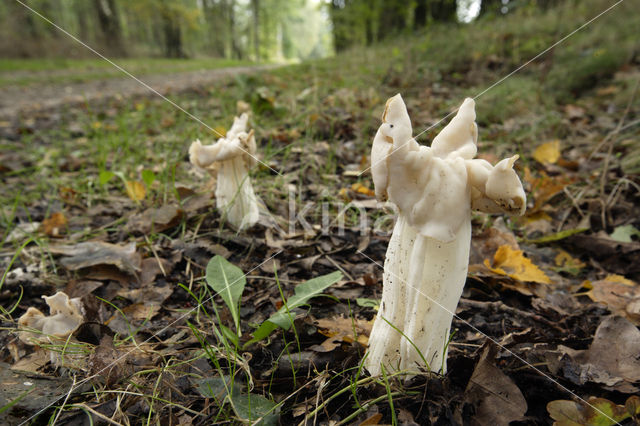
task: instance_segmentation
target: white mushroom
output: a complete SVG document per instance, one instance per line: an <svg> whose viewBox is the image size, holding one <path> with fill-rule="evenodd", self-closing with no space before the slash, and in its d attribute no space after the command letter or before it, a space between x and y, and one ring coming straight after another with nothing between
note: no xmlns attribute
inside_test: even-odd
<svg viewBox="0 0 640 426"><path fill-rule="evenodd" d="M217 206L232 226L240 230L250 227L258 221L259 217L258 202L253 190L248 172L251 166L255 164L256 144L253 129L248 134L246 131L248 115L244 113L239 117L235 117L233 125L224 138L220 138L215 144L203 146L199 140L193 142L189 150L190 162L196 166L207 169L210 173L217 175L216 198Z"/></svg>
<svg viewBox="0 0 640 426"><path fill-rule="evenodd" d="M473 160L477 150L477 129L473 99L466 99L456 115L434 140L431 147L421 146L412 137L411 122L402 98L399 94L387 101L380 128L375 136L372 149L372 173L376 195L380 201L388 199L398 207L399 215L388 247L384 268L382 302L369 339L369 348L365 366L372 375L380 374L382 364L386 369L415 371L420 367L427 367L434 371L446 372L446 353L452 318L466 281L471 237L471 209L491 212L524 213L525 195L521 183L512 167L517 156L499 162L495 167L483 160Z"/></svg>
<svg viewBox="0 0 640 426"><path fill-rule="evenodd" d="M19 335L19 339L28 344L36 344L47 341L62 340L66 339L70 334L74 332L83 321L82 305L79 298L70 299L64 292L59 292L52 296L42 296L49 307L50 312L49 316L45 316L41 311L33 307L28 308L27 312L19 318L18 323L21 329Z"/></svg>

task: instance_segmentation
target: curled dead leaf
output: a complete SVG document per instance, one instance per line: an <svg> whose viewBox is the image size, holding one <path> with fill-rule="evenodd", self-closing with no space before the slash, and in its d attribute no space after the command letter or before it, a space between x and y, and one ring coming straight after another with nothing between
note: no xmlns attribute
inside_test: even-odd
<svg viewBox="0 0 640 426"><path fill-rule="evenodd" d="M484 264L493 272L498 274L507 276L516 280L526 282L532 282L544 284L551 284L549 277L536 265L529 259L524 256L522 250L516 250L507 245L504 245L499 247L494 256L493 265L490 264L488 259L484 259Z"/></svg>

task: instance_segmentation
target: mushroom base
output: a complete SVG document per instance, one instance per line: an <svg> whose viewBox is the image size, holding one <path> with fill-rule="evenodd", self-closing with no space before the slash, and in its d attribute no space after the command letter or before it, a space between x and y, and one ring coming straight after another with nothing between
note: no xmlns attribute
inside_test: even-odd
<svg viewBox="0 0 640 426"><path fill-rule="evenodd" d="M452 319L466 281L471 237L471 225L470 218L464 221L454 240L447 243L421 235L400 215L395 226L386 255L381 306L370 334L368 354L364 365L372 375L379 375L383 364L386 371L402 371L418 372L419 368L446 373L446 357Z"/></svg>

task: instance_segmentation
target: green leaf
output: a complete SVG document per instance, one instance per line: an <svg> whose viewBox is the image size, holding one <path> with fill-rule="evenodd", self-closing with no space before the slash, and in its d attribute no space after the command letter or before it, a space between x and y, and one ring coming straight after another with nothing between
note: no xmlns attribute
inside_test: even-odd
<svg viewBox="0 0 640 426"><path fill-rule="evenodd" d="M222 257L216 254L209 262L207 266L205 278L208 285L217 293L218 293L227 305L234 320L236 331L240 334L240 320L238 304L246 283L246 279L244 274L241 269L232 264Z"/></svg>
<svg viewBox="0 0 640 426"><path fill-rule="evenodd" d="M147 169L143 169L145 170L142 170L141 175L142 179L147 186L150 187L153 182L155 181L156 177L153 171Z"/></svg>
<svg viewBox="0 0 640 426"><path fill-rule="evenodd" d="M640 231L632 225L625 225L616 227L610 237L616 241L628 243L632 242L632 236L640 236Z"/></svg>
<svg viewBox="0 0 640 426"><path fill-rule="evenodd" d="M260 395L250 394L234 394L231 398L233 403L233 407L237 416L245 420L254 421L260 418L262 418L257 424L266 426L277 425L279 416L276 411L277 404Z"/></svg>
<svg viewBox="0 0 640 426"><path fill-rule="evenodd" d="M380 305L380 300L376 299L366 298L356 298L356 302L358 306L365 307L369 307L378 310Z"/></svg>
<svg viewBox="0 0 640 426"><path fill-rule="evenodd" d="M110 181L115 175L116 174L110 171L102 170L104 171L100 171L98 180L101 186L102 185L103 185Z"/></svg>
<svg viewBox="0 0 640 426"><path fill-rule="evenodd" d="M533 244L543 244L558 241L569 237L573 235L581 233L589 230L589 228L578 228L576 229L572 229L566 230L556 233L544 236L540 238L531 240L525 240L526 243Z"/></svg>
<svg viewBox="0 0 640 426"><path fill-rule="evenodd" d="M237 348L239 345L239 339L238 335L233 332L232 330L227 327L223 325L219 325L222 331L222 335L229 341Z"/></svg>
<svg viewBox="0 0 640 426"><path fill-rule="evenodd" d="M566 400L560 400L552 401L547 404L547 409L552 419L556 420L553 425L562 426L609 426L620 422L640 412L640 408L636 407L636 403L640 403L640 399L636 396L632 396L627 401L626 406L618 405L606 399L592 397L588 399L588 405L581 402L577 402Z"/></svg>
<svg viewBox="0 0 640 426"><path fill-rule="evenodd" d="M225 376L221 377L216 377L206 378L194 381L197 390L202 396L215 399L218 404L222 405L226 396L227 396L230 391L233 394L240 394L241 390L240 386L235 380L233 384L230 376Z"/></svg>
<svg viewBox="0 0 640 426"><path fill-rule="evenodd" d="M313 297L317 296L327 288L342 278L342 273L336 270L335 272L322 276L314 278L298 285L295 289L294 295L290 297L280 309L264 322L254 331L252 339L245 343L245 347L253 343L261 340L267 337L275 330L280 327L287 331L293 323L289 311L304 305Z"/></svg>

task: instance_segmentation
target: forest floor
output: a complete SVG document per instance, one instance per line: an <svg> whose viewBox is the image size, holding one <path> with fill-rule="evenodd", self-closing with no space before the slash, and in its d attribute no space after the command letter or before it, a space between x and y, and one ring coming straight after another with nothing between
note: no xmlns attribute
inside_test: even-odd
<svg viewBox="0 0 640 426"><path fill-rule="evenodd" d="M320 61L197 84L170 94L172 100L208 125L209 129L160 98L149 96L114 96L20 112L0 121L0 271L0 417L2 424L361 424L457 424L572 425L637 424L640 417L640 154L640 63L635 5L628 1L499 84L493 84L608 6L605 0L565 3L545 13L526 9L507 17L464 27L435 27L428 33ZM382 268L394 220L390 210L380 208L373 196L368 154L387 98L400 92L406 101L416 135L438 122L469 96L476 96L480 157L492 162L519 153L517 169L527 192L527 212L521 218L474 214L469 276L453 322L446 376L427 371L408 377L404 370L371 377L361 365L382 292ZM235 232L216 209L211 176L189 165L188 147L197 137L209 144L229 127L238 111L249 107L262 163L250 171L254 188L265 207L259 223L247 231ZM35 346L17 329L17 320L32 306L49 313L43 298L61 290L82 300L85 322L67 340L40 338ZM440 126L417 139L427 145ZM217 294L230 281L235 285L233 294Z"/></svg>

